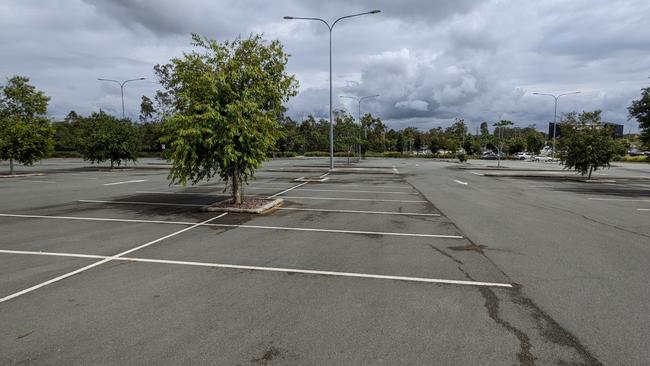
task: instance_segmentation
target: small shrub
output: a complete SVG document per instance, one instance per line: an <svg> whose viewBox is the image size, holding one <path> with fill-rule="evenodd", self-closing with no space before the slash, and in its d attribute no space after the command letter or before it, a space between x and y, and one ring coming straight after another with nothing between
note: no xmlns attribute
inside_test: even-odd
<svg viewBox="0 0 650 366"><path fill-rule="evenodd" d="M307 151L309 152L305 152L304 156L309 157L325 157L329 156L329 152L321 151Z"/></svg>

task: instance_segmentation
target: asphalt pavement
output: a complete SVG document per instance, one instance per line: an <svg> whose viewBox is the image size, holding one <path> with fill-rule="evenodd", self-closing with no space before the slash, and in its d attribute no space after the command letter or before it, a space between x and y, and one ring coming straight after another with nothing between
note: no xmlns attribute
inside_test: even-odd
<svg viewBox="0 0 650 366"><path fill-rule="evenodd" d="M650 357L646 345L649 330L647 273L650 203L650 182L637 177L649 173L641 165L616 167L610 171L630 178L612 183L585 183L546 179L491 177L483 175L479 161L475 166L419 159L369 159L349 166L337 160L337 169L328 172L326 158L276 159L265 164L245 192L260 198L277 195L285 200L281 208L262 215L203 212L202 207L228 198L223 182L211 181L188 187L169 185L165 163L150 158L126 169L100 169L75 159L53 159L31 168L18 167L20 172L44 173L39 175L0 179L0 351L0 365L132 364L317 365L328 364L483 364L487 365L606 364L643 365ZM304 177L323 178L323 182L304 182Z"/></svg>

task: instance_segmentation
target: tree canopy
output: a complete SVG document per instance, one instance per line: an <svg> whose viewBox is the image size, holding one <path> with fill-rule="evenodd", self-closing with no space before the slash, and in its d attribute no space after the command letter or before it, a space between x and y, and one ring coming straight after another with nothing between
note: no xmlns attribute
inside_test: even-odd
<svg viewBox="0 0 650 366"><path fill-rule="evenodd" d="M10 174L14 174L14 160L27 165L31 165L35 162L46 157L53 148L54 140L54 130L46 116L48 103L50 99L32 85L29 84L29 78L21 76L12 76L5 85L0 88L0 160L10 160Z"/></svg>
<svg viewBox="0 0 650 366"><path fill-rule="evenodd" d="M169 177L172 182L193 183L217 176L231 183L233 203L241 204L241 187L254 173L274 147L280 135L279 119L283 111L283 103L296 94L297 80L284 71L288 57L279 41L265 42L259 34L222 43L193 34L193 44L198 49L171 60L168 64L155 66L155 70L165 90L157 95L164 95L173 114L164 121L162 141L168 144L172 166Z"/></svg>
<svg viewBox="0 0 650 366"><path fill-rule="evenodd" d="M592 172L604 167L608 167L616 152L617 146L612 136L612 131L601 122L601 111L597 110L592 112L584 112L578 115L574 112L565 115L564 122L559 125L561 129L560 150L560 158L567 169L573 169L580 172L583 175L587 174L590 180Z"/></svg>
<svg viewBox="0 0 650 366"><path fill-rule="evenodd" d="M645 88L641 89L641 95L640 99L633 101L630 107L628 107L628 111L631 118L635 118L639 123L639 127L641 130L641 139L646 147L650 148L650 87Z"/></svg>
<svg viewBox="0 0 650 366"><path fill-rule="evenodd" d="M78 142L78 149L81 153L84 159L92 162L90 163L99 163L110 160L111 168L113 168L116 162L119 167L123 161L136 161L140 142L138 128L127 119L119 119L104 112L96 112L81 120Z"/></svg>

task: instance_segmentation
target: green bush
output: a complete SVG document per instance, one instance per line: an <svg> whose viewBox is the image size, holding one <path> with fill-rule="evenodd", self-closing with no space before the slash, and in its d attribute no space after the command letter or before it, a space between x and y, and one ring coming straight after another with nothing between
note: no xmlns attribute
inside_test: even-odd
<svg viewBox="0 0 650 366"><path fill-rule="evenodd" d="M329 156L329 152L321 151L307 151L309 152L305 152L304 156L311 157L325 157Z"/></svg>
<svg viewBox="0 0 650 366"><path fill-rule="evenodd" d="M276 152L271 154L271 156L273 156L277 158L288 157L294 157L298 156L298 153L293 151L284 151L282 152Z"/></svg>
<svg viewBox="0 0 650 366"><path fill-rule="evenodd" d="M139 158L140 157L157 158L162 157L162 152L152 151L140 151L138 154Z"/></svg>
<svg viewBox="0 0 650 366"><path fill-rule="evenodd" d="M82 154L77 151L73 151L68 150L64 151L54 151L51 155L50 153L50 157L55 158L81 158Z"/></svg>
<svg viewBox="0 0 650 366"><path fill-rule="evenodd" d="M650 163L650 157L642 156L617 156L612 160L616 161L625 162L641 162Z"/></svg>
<svg viewBox="0 0 650 366"><path fill-rule="evenodd" d="M339 157L352 157L354 156L354 152L350 152L340 151L339 152L335 152L334 156ZM326 155L329 156L329 155L330 154Z"/></svg>

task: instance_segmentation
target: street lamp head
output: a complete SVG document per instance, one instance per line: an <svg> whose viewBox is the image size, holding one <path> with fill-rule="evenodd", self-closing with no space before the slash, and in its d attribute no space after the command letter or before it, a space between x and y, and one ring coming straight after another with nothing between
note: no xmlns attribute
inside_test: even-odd
<svg viewBox="0 0 650 366"><path fill-rule="evenodd" d="M147 78L141 77L143 78L139 78L138 80L144 80Z"/></svg>
<svg viewBox="0 0 650 366"><path fill-rule="evenodd" d="M382 11L380 10L373 10L368 13L373 14L379 13Z"/></svg>
<svg viewBox="0 0 650 366"><path fill-rule="evenodd" d="M291 16L290 16L284 16L283 19L285 19L290 20L295 18Z"/></svg>
<svg viewBox="0 0 650 366"><path fill-rule="evenodd" d="M540 93L536 92L531 93L534 95L540 95Z"/></svg>

